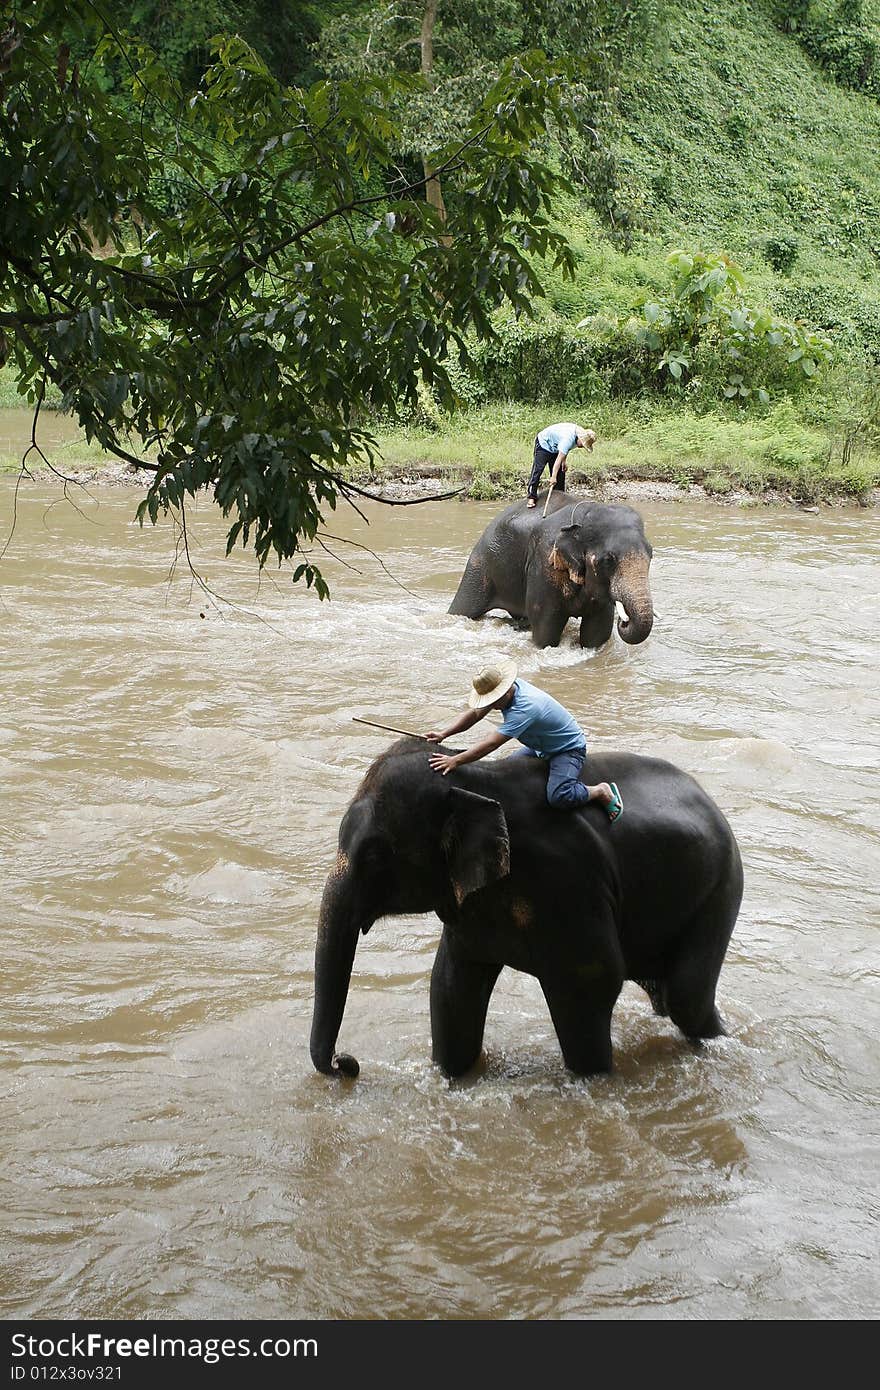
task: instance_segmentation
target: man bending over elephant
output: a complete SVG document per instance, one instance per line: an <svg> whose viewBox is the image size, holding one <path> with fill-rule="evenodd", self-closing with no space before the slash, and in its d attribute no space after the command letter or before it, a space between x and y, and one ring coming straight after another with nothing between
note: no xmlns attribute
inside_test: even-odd
<svg viewBox="0 0 880 1390"><path fill-rule="evenodd" d="M517 678L517 667L513 661L502 661L484 668L474 676L468 702L469 708L443 732L431 731L425 737L429 742L438 743L473 726L493 709L501 710L503 719L499 729L469 749L456 754L434 753L429 758L431 768L445 775L465 763L476 761L516 737L524 746L515 756L538 756L548 760L547 800L552 807L574 808L595 800L604 806L612 823L622 814L622 800L616 784L604 782L591 786L581 781L580 776L586 754L586 736L571 714L556 700L528 682Z"/></svg>
<svg viewBox="0 0 880 1390"><path fill-rule="evenodd" d="M546 466L551 468L550 489L565 490L566 482L566 463L568 453L576 447L585 448L591 452L596 439L596 432L573 423L563 422L545 428L536 435L532 469L527 489L528 508L535 508L540 478Z"/></svg>

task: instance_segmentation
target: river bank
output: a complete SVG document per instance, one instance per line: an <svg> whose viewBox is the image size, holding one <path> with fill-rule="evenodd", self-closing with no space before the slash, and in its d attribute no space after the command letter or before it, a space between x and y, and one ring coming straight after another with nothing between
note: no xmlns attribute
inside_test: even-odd
<svg viewBox="0 0 880 1390"><path fill-rule="evenodd" d="M645 420L594 413L587 416L600 437L592 453L579 450L569 458L568 490L608 501L679 501L704 498L730 506L865 507L880 506L880 461L867 438L846 453L838 442L795 424L782 413L762 421L698 417L685 411ZM464 500L501 503L522 496L531 463L531 440L540 422L534 410L514 406L468 411L443 419L439 426L399 425L375 431L376 455L372 471L362 462L339 469L353 484L392 502L458 490ZM37 431L38 450L32 447L33 408L0 408L0 473L15 473L24 465L32 475L53 472L86 485L149 486L149 474L112 457L85 441L76 421L58 411L41 411ZM566 406L551 408L548 418L564 418Z"/></svg>
<svg viewBox="0 0 880 1390"><path fill-rule="evenodd" d="M758 492L737 487L722 491L697 482L675 482L660 478L614 477L591 478L570 469L569 492L573 495L590 497L603 502L625 502L636 506L648 502L684 503L702 500L736 508L753 509L771 506L789 506L801 511L817 512L821 509L871 509L880 507L880 488L873 487L856 497L847 493L831 493L805 497L783 488L767 486ZM359 471L352 480L358 488L381 500L391 502L415 501L456 492L461 501L511 501L524 494L525 479L513 476L497 479L488 495L485 482L475 471L413 466L378 469L373 476ZM84 487L149 487L149 473L104 456L91 459L69 459L49 468L43 461L26 469L32 477L65 479Z"/></svg>
<svg viewBox="0 0 880 1390"><path fill-rule="evenodd" d="M569 459L569 491L611 502L678 502L703 498L728 506L873 507L880 506L880 462L865 445L845 460L825 441L804 442L798 435L757 435L742 422L733 433L726 423L680 419L639 424L594 420L603 430L592 454L579 450ZM506 502L523 496L532 457L527 435L536 422L517 410L509 418L473 410L445 421L439 430L402 424L376 433L373 469L362 462L340 468L351 483L392 503L450 491L471 502ZM75 420L55 410L39 414L38 449L32 447L33 415L31 408L0 409L0 474L16 474L24 466L30 475L55 474L87 486L149 486L149 473L112 457L84 439Z"/></svg>

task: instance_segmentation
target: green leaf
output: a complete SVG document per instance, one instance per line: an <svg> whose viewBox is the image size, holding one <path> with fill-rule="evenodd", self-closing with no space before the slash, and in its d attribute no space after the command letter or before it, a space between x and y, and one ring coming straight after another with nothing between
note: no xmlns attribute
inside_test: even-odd
<svg viewBox="0 0 880 1390"><path fill-rule="evenodd" d="M295 561L294 576L326 598L327 582L300 554L338 498L347 467L373 461L375 445L364 422L394 413L426 380L445 401L453 397L449 356L468 338L497 344L496 310L530 313L546 265L557 277L573 273L573 252L549 218L566 183L547 151L548 128L563 132L572 116L565 65L554 65L538 52L497 63L497 81L482 72L457 113L457 138L420 127L416 147L438 148L448 221L415 199L385 198L383 180L414 141L406 110L418 99L427 113L436 103L425 79L389 72L283 88L242 37L219 36L197 92L189 91L146 44L118 32L106 37L101 7L79 0L14 5L10 21L18 48L3 40L4 153L10 186L28 193L7 215L3 254L35 273L7 277L3 309L15 329L62 308L65 318L41 327L35 348L15 332L16 380L34 395L45 373L90 439L104 448L127 448L133 436L156 459L158 471L136 513L140 523L207 492L228 520L227 548L250 545L261 566L272 556ZM77 81L58 82L58 45L76 35ZM166 29L168 46L179 43L205 7L196 4ZM91 236L111 242L112 255L95 254Z"/></svg>

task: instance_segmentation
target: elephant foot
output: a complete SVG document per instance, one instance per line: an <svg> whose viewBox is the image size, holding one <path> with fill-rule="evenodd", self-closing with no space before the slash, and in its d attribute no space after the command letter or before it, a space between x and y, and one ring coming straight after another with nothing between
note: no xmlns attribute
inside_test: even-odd
<svg viewBox="0 0 880 1390"><path fill-rule="evenodd" d="M489 1001L502 966L498 964L478 963L459 958L449 943L448 932L444 930L436 955L431 977L430 1006L432 1037L432 1059L449 1079L459 1078L474 1070L481 1058L484 1028Z"/></svg>
<svg viewBox="0 0 880 1390"><path fill-rule="evenodd" d="M558 647L567 621L563 620L559 626L555 624L551 627L543 623L536 626L533 622L531 626L532 641L538 648Z"/></svg>
<svg viewBox="0 0 880 1390"><path fill-rule="evenodd" d="M726 1035L726 1030L718 1012L714 1005L698 1016L689 1004L681 1005L670 1001L669 1016L672 1021L689 1041L698 1042Z"/></svg>
<svg viewBox="0 0 880 1390"><path fill-rule="evenodd" d="M451 1069L440 1062L435 1056L432 1060L438 1067L451 1086L463 1087L485 1074L487 1066L487 1057L485 1051L481 1049L469 1065L462 1068Z"/></svg>
<svg viewBox="0 0 880 1390"><path fill-rule="evenodd" d="M566 1068L576 1075L583 1076L611 1072L612 1066L611 1015L623 980L609 972L602 989L577 987L570 980L564 981L540 979L541 987L548 1005Z"/></svg>
<svg viewBox="0 0 880 1390"><path fill-rule="evenodd" d="M696 1029L682 1030L690 1041L701 1041L727 1035L727 1031L715 1007L706 1018Z"/></svg>

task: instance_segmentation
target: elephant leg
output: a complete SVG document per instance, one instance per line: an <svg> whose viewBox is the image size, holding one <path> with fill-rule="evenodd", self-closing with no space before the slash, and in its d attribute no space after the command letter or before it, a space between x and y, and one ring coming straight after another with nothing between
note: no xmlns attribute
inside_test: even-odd
<svg viewBox="0 0 880 1390"><path fill-rule="evenodd" d="M668 1008L666 1004L665 989L663 982L652 980L638 979L633 981L646 992L650 999L655 1014L664 1017L668 1016Z"/></svg>
<svg viewBox="0 0 880 1390"><path fill-rule="evenodd" d="M671 1019L685 1036L692 1039L705 1039L724 1035L726 1031L715 1004L716 985L738 912L741 890L725 888L716 892L700 908L691 928L683 937L665 979L665 1002Z"/></svg>
<svg viewBox="0 0 880 1390"><path fill-rule="evenodd" d="M541 648L558 646L567 622L567 616L537 612L530 616L530 624L532 640L535 645Z"/></svg>
<svg viewBox="0 0 880 1390"><path fill-rule="evenodd" d="M583 615L581 619L579 636L580 646L584 648L598 648L611 638L614 622L614 605L612 604L598 606L590 612Z"/></svg>
<svg viewBox="0 0 880 1390"><path fill-rule="evenodd" d="M447 1076L458 1077L472 1069L480 1056L489 1001L502 966L459 959L450 947L445 930L439 945L431 975L430 1002L433 1060Z"/></svg>
<svg viewBox="0 0 880 1390"><path fill-rule="evenodd" d="M724 1035L726 1031L715 1004L714 987L708 992L702 988L695 989L695 982L686 975L682 980L669 982L669 1016L685 1037L695 1040L712 1038Z"/></svg>
<svg viewBox="0 0 880 1390"><path fill-rule="evenodd" d="M612 1071L611 1016L622 985L622 977L609 974L597 980L592 978L588 984L572 983L571 979L562 980L541 978L540 982L561 1048L566 1067L578 1076ZM576 982L577 966L573 971Z"/></svg>
<svg viewBox="0 0 880 1390"><path fill-rule="evenodd" d="M526 591L526 610L533 641L539 647L558 646L569 616L559 602L555 590L549 585L542 585L538 579L530 578Z"/></svg>
<svg viewBox="0 0 880 1390"><path fill-rule="evenodd" d="M496 597L493 585L486 571L484 558L473 554L469 559L455 596L448 610L452 614L463 615L473 619L479 619L494 606Z"/></svg>

